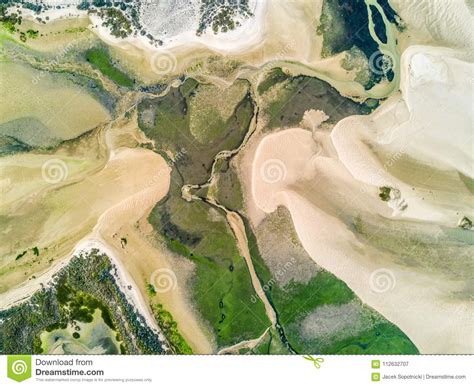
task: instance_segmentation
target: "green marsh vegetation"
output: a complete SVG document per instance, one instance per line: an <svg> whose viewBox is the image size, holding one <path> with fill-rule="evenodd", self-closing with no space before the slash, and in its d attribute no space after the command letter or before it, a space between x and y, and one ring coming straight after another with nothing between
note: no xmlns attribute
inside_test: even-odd
<svg viewBox="0 0 474 387"><path fill-rule="evenodd" d="M123 71L118 68L114 63L107 49L100 47L95 47L97 48L92 48L85 52L85 58L92 66L100 71L104 75L109 78L117 84L124 87L131 88L134 86L134 81Z"/></svg>
<svg viewBox="0 0 474 387"><path fill-rule="evenodd" d="M217 173L218 178L217 183L217 191L215 195L217 201L231 211L242 211L244 207L242 188L239 180L238 173L232 163L226 160L222 164Z"/></svg>
<svg viewBox="0 0 474 387"><path fill-rule="evenodd" d="M230 150L239 146L247 131L254 112L253 102L249 94L242 89L244 82L230 89L229 101L235 106L222 107L219 98L202 100L198 93L222 92L216 86L214 91L208 89L215 87L208 85L202 86L194 79L188 79L178 88L172 88L167 96L143 101L139 106L139 126L149 138L157 140L157 151L172 161L172 179L169 193L152 211L149 218L150 222L171 251L186 257L196 264L196 274L191 285L193 297L201 316L209 325L219 348L228 346L260 336L270 324L261 301L254 304L250 301L253 290L246 263L240 255L233 235L222 213L201 201L187 202L180 197L182 184L203 184L209 177L215 155L222 150ZM195 114L195 109L204 106L200 113L218 116L218 125L207 125L208 121ZM199 137L203 130L213 140L202 143Z"/></svg>
<svg viewBox="0 0 474 387"><path fill-rule="evenodd" d="M266 93L270 88L276 84L286 81L289 77L281 68L273 68L269 73L263 81L258 84L258 93L262 95Z"/></svg>
<svg viewBox="0 0 474 387"><path fill-rule="evenodd" d="M155 142L155 150L164 156L172 167L172 181L169 193L153 210L149 218L161 241L172 251L185 257L196 264L196 274L191 285L191 291L200 314L210 328L219 348L261 336L270 325L261 300L251 301L254 293L245 261L240 255L223 213L201 201L186 202L180 195L183 183L202 184L209 178L214 158L219 151L235 149L242 143L256 109L246 81L237 81L226 90L187 78L179 88L172 88L165 97L144 99L139 106L139 124L144 133ZM32 328L24 342L16 338L5 341L7 351L25 344L32 352L41 350L41 332L65 328L72 321L93 325L95 312L100 311L102 320L124 340L119 349L123 353L160 353L160 344L149 330L133 325L133 313L107 273L112 268L105 262L90 270L91 282L80 279L77 272L69 272L53 290L43 292L40 315L29 304L18 313L32 321ZM370 353L397 351L390 343L398 343L400 351L413 351L412 344L398 329L369 308L362 308L360 313L371 322L370 327L354 335L337 337L329 344L323 340L313 340L303 336L301 321L320 308L328 305L338 307L358 302L356 297L345 284L327 272L320 271L307 283L293 281L284 286L274 285L267 291L291 346L299 352L343 353L347 351ZM305 111L314 108L324 110L330 117L328 123L334 123L348 115L371 112L371 108L343 98L325 82L309 77L290 77L280 69L274 69L258 87L258 92L269 100L262 110L270 119L269 128L299 125ZM242 192L237 174L231 163L227 160L218 165L215 198L230 210L243 211ZM89 63L117 85L132 89L135 83L113 60L106 48L95 47L84 54ZM191 349L179 332L179 328L170 313L159 304L154 304L153 312L174 353L192 353ZM270 329L260 344L248 353L287 353L277 330ZM271 280L271 274L259 253L256 239L249 229L248 236L257 273L262 283ZM0 326L0 335L18 334L19 321L9 314L6 323ZM151 284L147 284L148 295L153 298L157 292ZM84 337L78 332L73 332L73 338L78 340ZM71 270L80 270L81 266L74 262ZM204 189L196 194L204 198L207 193ZM126 311L122 314L116 310L121 307ZM136 338L136 345L128 338Z"/></svg>
<svg viewBox="0 0 474 387"><path fill-rule="evenodd" d="M139 106L139 126L149 138L159 140L159 146L158 150L166 159L171 159L165 152L172 153L174 161L170 160L179 173L185 183L194 184L204 183L209 177L214 158L219 151L236 148L242 142L253 115L253 102L249 94L242 94L240 86L234 91L243 97L239 100L235 100L234 106L226 107L225 113L221 113L218 108L223 102L216 98L212 101L204 101L198 96L204 89L208 95L211 91L208 85L201 87L196 80L189 78L178 88L172 88L166 96L154 99L146 99ZM213 92L220 96L221 90L215 86ZM202 134L212 140L201 142Z"/></svg>
<svg viewBox="0 0 474 387"><path fill-rule="evenodd" d="M272 295L278 310L281 312L281 322L286 328L287 335L293 347L300 353L310 353L314 352L329 354L349 353L354 354L408 354L417 353L417 349L401 330L386 320L374 310L362 305L355 295L345 283L327 271L320 271L306 284L292 282L282 288L276 286L272 291ZM331 338L319 337L317 328L308 335L304 335L303 324L307 318L324 306L342 306L350 304L355 301L358 310L354 317L346 313L336 314L329 317L329 321L336 323L338 319L350 319L347 326L335 332ZM362 328L354 330L355 324L361 324ZM358 319L365 320L364 323L356 321Z"/></svg>
<svg viewBox="0 0 474 387"><path fill-rule="evenodd" d="M159 233L170 250L187 258L196 264L196 271L191 292L201 315L211 326L219 348L229 346L241 341L252 339L261 335L270 324L263 305L260 301L254 305L250 300L253 290L246 263L239 253L232 233L228 226L224 217L206 203L200 201L186 202L180 197L179 186L170 192L165 202L156 206L150 216L149 221Z"/></svg>
<svg viewBox="0 0 474 387"><path fill-rule="evenodd" d="M247 349L241 349L238 354L254 354L258 355L271 354L291 354L282 342L281 343L280 337L275 328L271 328L267 333L260 343L251 350Z"/></svg>
<svg viewBox="0 0 474 387"><path fill-rule="evenodd" d="M193 295L201 315L212 327L219 349L242 341L259 337L270 325L261 302L258 298L252 298L254 291L249 279L247 268L235 245L235 241L223 215L203 202L198 201L186 202L181 197L181 188L184 183L201 184L208 179L215 155L221 150L237 148L248 128L254 109L248 95L237 103L232 116L225 121L216 106L208 106L203 110L209 115L221 115L217 126L211 120L201 119L193 122L193 107L198 106L200 83L188 78L179 88L171 90L167 96L143 101L139 107L139 125L149 138L157 140L157 151L173 160L172 182L168 196L154 208L149 218L150 222L171 251L186 257L196 263L196 275L192 287ZM320 270L307 282L291 281L285 285L272 284L266 293L276 311L285 339L275 330L267 333L261 343L251 351L243 349L242 353L280 353L289 351L282 341L286 339L295 352L343 353L417 353L416 347L399 329L370 308L363 306L347 285L328 272ZM343 97L325 82L309 77L289 77L279 69L273 69L257 90L269 99L263 113L270 117L268 128L298 125L307 109L322 109L330 116L329 123L334 123L349 115L370 113L374 107L356 103ZM329 340L325 337L312 339L305 334L302 324L321 308L327 306L334 308L354 308L359 323L357 330L345 327ZM216 197L220 203L233 210L241 210L243 201L237 174L227 160L216 165L217 183ZM257 240L247 224L247 237L258 276L262 284L272 281L272 275L259 253ZM210 123L204 130L211 128L211 144L202 145L199 126ZM234 140L230 141L227 135L232 120L246 124L238 125L239 131L233 130ZM275 89L280 89L278 96L274 96ZM240 109L243 119L238 119Z"/></svg>
<svg viewBox="0 0 474 387"><path fill-rule="evenodd" d="M286 74L279 68L276 68L271 70L265 79L258 85L258 89L265 101L262 111L263 115L269 118L266 130L268 130L279 127L286 128L298 126L307 110L316 109L324 111L330 118L326 121L329 124L334 124L349 115L368 114L374 109L366 103L359 104L351 100L340 95L338 91L328 84L328 83L316 78L304 76L292 77Z"/></svg>

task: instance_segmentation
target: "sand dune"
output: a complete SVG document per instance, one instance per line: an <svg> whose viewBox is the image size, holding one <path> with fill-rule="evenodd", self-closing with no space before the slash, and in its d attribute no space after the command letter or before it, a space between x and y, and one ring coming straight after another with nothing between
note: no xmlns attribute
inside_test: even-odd
<svg viewBox="0 0 474 387"><path fill-rule="evenodd" d="M467 338L472 337L472 306L466 301L454 298L453 294L462 290L466 283L406 266L397 261L395 256L360 242L345 220L351 213L360 213L364 219L368 217L389 216L390 210L377 197L373 187L354 180L339 160L315 156L310 147L304 148L300 145L311 143L311 132L294 129L267 136L260 143L254 159L251 197L258 208L268 213L272 211L279 205L284 205L289 209L298 235L304 247L317 264L332 272L345 281L365 303L373 307L404 330L423 353L461 353L473 351L472 344ZM264 181L260 171L268 160L280 160L285 167L282 179L274 183ZM388 291L374 291L374 277L378 281L387 280ZM282 155L281 148L292 148ZM299 155L296 161L288 155ZM443 340L433 340L433 337L443 337ZM451 319L455 312L457 319ZM294 141L298 135L300 142ZM424 319L426 315L430 316L429 320Z"/></svg>
<svg viewBox="0 0 474 387"><path fill-rule="evenodd" d="M19 206L23 209L6 222L4 232L1 236L3 240L2 247L2 295L0 299L0 308L4 309L23 299L48 282L52 275L67 263L76 244L91 232L103 213L133 196L152 187L154 169L164 165L167 169L166 162L158 155L148 150L125 148L117 151L117 155L109 160L105 167L97 172L92 167L89 175L78 176L79 181L72 184L68 182L68 178L74 181L73 169L61 186L54 187L50 184L48 196L43 200L43 194L30 194L27 199L20 197L19 202L9 206ZM28 265L28 261L15 261L16 251L29 247L32 243L39 247L40 254L36 266ZM27 218L32 231L26 236L19 235L20 229L16 227L17 223L27 222ZM41 173L36 170L35 179L31 183L46 191ZM155 183L164 196L167 190L167 177L164 173L162 180L163 184ZM22 157L30 160L30 167L34 170L34 155L25 155ZM43 158L37 155L38 160L40 172ZM154 200L159 200L160 196L156 196ZM49 263L49 259L53 260L54 264ZM46 213L42 208L49 209ZM48 245L48 250L42 248ZM13 283L17 286L8 286ZM19 155L16 159L22 159Z"/></svg>
<svg viewBox="0 0 474 387"><path fill-rule="evenodd" d="M462 53L451 50L413 45L404 54L402 60L402 79L401 94L393 97L370 116L346 118L337 124L330 137L338 158L325 155L321 149L323 142L315 142L311 132L298 129L290 129L263 137L252 153L252 175L247 190L254 222L259 222L258 210L268 214L282 204L289 209L299 237L304 247L316 262L346 282L362 300L399 326L414 342L422 353L473 353L472 303L462 295L468 285L466 278L453 278L448 271L425 270L403 263L394 252L379 249L374 243L362 243L349 221L359 216L365 221L381 224L379 234L390 233L381 219L392 220L394 226L416 227L423 236L437 235L445 226L455 228L461 214L473 216L472 197L466 188L449 194L449 204L437 199L436 193L427 197L404 180L414 180L409 169L404 176L394 177L380 161L380 154L400 154L441 173L452 171L473 176L471 86L464 81L473 68L471 63L462 60ZM399 189L402 198L385 203L377 197L378 187L387 185ZM464 255L444 257L454 266L461 260L469 267L470 263ZM421 184L430 187L430 176L419 176ZM440 194L447 195L447 187L438 187Z"/></svg>

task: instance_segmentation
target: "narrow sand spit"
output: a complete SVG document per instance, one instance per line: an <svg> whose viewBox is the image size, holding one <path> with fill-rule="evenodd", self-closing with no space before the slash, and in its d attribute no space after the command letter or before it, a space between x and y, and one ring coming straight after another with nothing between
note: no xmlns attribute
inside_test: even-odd
<svg viewBox="0 0 474 387"><path fill-rule="evenodd" d="M267 328L261 336L255 339L244 341L236 344L230 347L225 348L219 351L217 355L228 354L238 355L240 349L252 349L256 347L263 339L267 334L270 328Z"/></svg>
<svg viewBox="0 0 474 387"><path fill-rule="evenodd" d="M147 183L145 177L145 184L140 184L144 188L138 192L116 204L101 215L91 235L79 243L75 250L74 255L84 250L89 250L96 248L107 255L118 268L118 282L121 288L141 314L145 316L149 326L159 332L159 328L152 314L149 306L142 295L146 292L140 292L139 288L132 277L124 266L119 254L111 248L103 238L102 233L109 228L117 229L119 225L129 221L131 225L136 222L142 217L148 214L154 204L165 196L168 191L170 182L170 170L164 158L160 157L153 169L155 174ZM115 152L111 159L126 159L133 150L126 149L118 152ZM136 177L140 179L141 175Z"/></svg>
<svg viewBox="0 0 474 387"><path fill-rule="evenodd" d="M78 244L73 252L72 256L76 256L82 253L87 253L95 249L106 255L117 269L117 275L116 279L119 287L126 296L128 300L145 319L147 322L148 326L155 330L157 333L161 332L154 318L149 309L149 307L138 289L138 287L122 264L121 260L117 258L116 254L101 240L88 237L88 238ZM160 333L160 340L164 339L163 335Z"/></svg>
<svg viewBox="0 0 474 387"><path fill-rule="evenodd" d="M257 294L264 304L267 316L268 316L273 326L275 326L277 322L276 313L268 300L263 290L261 283L256 274L250 254L248 246L248 242L243 222L239 215L234 212L229 211L227 214L227 219L231 227L236 239L239 251L244 258L247 264L251 278L252 284Z"/></svg>

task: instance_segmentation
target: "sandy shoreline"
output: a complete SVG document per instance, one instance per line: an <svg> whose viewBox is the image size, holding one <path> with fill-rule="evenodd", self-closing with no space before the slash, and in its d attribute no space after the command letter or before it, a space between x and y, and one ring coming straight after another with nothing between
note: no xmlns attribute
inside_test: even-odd
<svg viewBox="0 0 474 387"><path fill-rule="evenodd" d="M47 23L60 20L79 18L88 18L91 22L90 29L109 45L124 47L130 45L146 51L156 51L171 50L188 46L194 47L199 46L206 47L217 52L225 53L242 52L257 46L263 41L265 34L265 12L267 8L267 0L258 0L254 2L253 16L243 21L239 27L225 33L215 34L208 29L198 37L194 28L169 37L156 37L162 40L163 46L156 47L151 44L146 36L132 36L125 38L117 38L112 35L107 27L103 26L101 18L84 10L79 10L74 6L61 9L50 9L42 12L38 15L31 10L27 9L22 10L24 19L36 22L36 18L40 17L44 20L48 18Z"/></svg>
<svg viewBox="0 0 474 387"><path fill-rule="evenodd" d="M0 302L0 310L7 309L25 300L44 285L50 282L54 274L67 265L70 259L82 251L89 251L93 248L97 248L109 255L111 260L120 268L120 261L116 257L107 246L100 238L100 234L96 230L101 228L101 225L107 220L103 217L114 208L119 208L134 200L136 204L141 203L146 205L135 213L137 216L141 216L155 203L159 200L167 193L169 185L169 168L163 158L158 155L151 155L153 159L157 160L159 165L163 168L163 172L159 173L160 179L150 180L150 182L141 184L144 188L116 205L100 216L96 226L91 235L78 242L71 253L69 254L58 263L50 268L45 272L33 279L1 295ZM116 165L120 169L119 164L127 164L129 160L134 158L138 159L149 151L125 149L123 149L111 157L108 164ZM132 301L137 304L138 309L142 312L149 310L143 307L143 302L136 294L136 286L134 286ZM123 277L129 282L131 282L127 277L124 270L120 269ZM127 290L124 286L123 290L127 295ZM156 327L156 321L151 325Z"/></svg>
<svg viewBox="0 0 474 387"><path fill-rule="evenodd" d="M145 319L149 327L159 334L160 340L164 341L165 339L153 316L150 311L148 306L142 295L138 290L138 287L134 281L123 266L122 262L116 255L107 245L103 240L88 238L79 243L75 248L71 256L79 256L83 253L88 253L95 249L104 254L108 257L117 270L117 274L115 278L120 289L124 293L128 300Z"/></svg>

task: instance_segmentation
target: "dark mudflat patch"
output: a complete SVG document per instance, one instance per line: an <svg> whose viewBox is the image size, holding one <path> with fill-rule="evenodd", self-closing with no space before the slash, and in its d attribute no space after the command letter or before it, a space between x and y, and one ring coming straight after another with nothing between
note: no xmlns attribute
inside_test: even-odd
<svg viewBox="0 0 474 387"><path fill-rule="evenodd" d="M191 116L189 107L199 88L199 83L193 79L188 79L178 88L174 88L165 96L158 98L145 100L138 106L139 118L139 126L148 137L156 141L158 152L171 152L174 156L170 161L182 177L186 183L193 184L204 183L209 177L214 158L218 151L237 148L243 140L250 124L254 109L253 102L248 93L234 108L234 112L229 119L216 129L219 133L213 133L213 139L207 143L200 143L190 131Z"/></svg>
<svg viewBox="0 0 474 387"><path fill-rule="evenodd" d="M268 106L264 112L269 118L268 129L279 127L283 128L297 126L301 121L306 110L312 109L321 110L325 112L329 117L326 123L334 124L346 117L352 115L369 114L374 108L365 103L360 104L340 95L338 91L327 83L319 79L305 76L291 77L286 77L284 86L278 97L269 102Z"/></svg>
<svg viewBox="0 0 474 387"><path fill-rule="evenodd" d="M323 34L323 56L329 56L334 55L347 50L355 46L362 50L368 57L379 48L377 44L372 38L368 26L368 13L366 4L364 0L325 0L323 4L321 19L321 23L317 31Z"/></svg>

